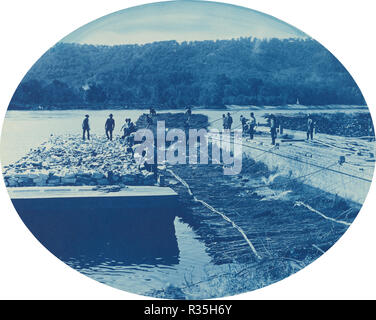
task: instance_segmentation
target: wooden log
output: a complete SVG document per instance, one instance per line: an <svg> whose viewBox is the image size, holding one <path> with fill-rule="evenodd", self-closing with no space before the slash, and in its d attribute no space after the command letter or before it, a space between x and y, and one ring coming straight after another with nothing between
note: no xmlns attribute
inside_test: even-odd
<svg viewBox="0 0 376 320"><path fill-rule="evenodd" d="M279 141L284 142L304 142L307 140L303 139L282 139Z"/></svg>

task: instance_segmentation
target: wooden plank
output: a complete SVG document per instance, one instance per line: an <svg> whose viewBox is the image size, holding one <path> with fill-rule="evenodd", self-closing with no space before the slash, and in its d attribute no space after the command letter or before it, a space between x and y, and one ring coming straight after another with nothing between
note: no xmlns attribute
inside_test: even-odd
<svg viewBox="0 0 376 320"><path fill-rule="evenodd" d="M279 141L284 142L304 142L307 140L303 139L282 139Z"/></svg>
<svg viewBox="0 0 376 320"><path fill-rule="evenodd" d="M74 187L60 187L30 187L8 188L11 199L17 210L24 210L28 211L28 206L35 209L58 210L64 210L84 208L86 209L95 208L111 209L118 208L145 208L172 207L176 206L177 198L177 193L170 188L166 187L150 186L132 186L111 192L105 189L97 189L90 186Z"/></svg>
<svg viewBox="0 0 376 320"><path fill-rule="evenodd" d="M12 199L20 199L25 198L29 199L34 198L54 198L59 197L64 198L97 197L122 197L145 196L170 196L177 195L170 187L146 186L131 186L111 192L111 189L102 188L98 188L90 186L80 186L76 187L64 186L57 186L55 187L22 187L8 188L8 191Z"/></svg>

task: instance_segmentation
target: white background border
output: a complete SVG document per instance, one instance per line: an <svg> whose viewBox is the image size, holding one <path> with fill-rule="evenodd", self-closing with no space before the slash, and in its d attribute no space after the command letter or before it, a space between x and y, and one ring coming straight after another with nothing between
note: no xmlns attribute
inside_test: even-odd
<svg viewBox="0 0 376 320"><path fill-rule="evenodd" d="M71 0L59 1L37 0L20 0L16 1L2 1L0 5L1 50L0 55L0 115L1 123L12 95L22 78L36 60L60 39L77 28L99 17L127 7L148 3L140 0L83 1ZM231 1L226 2L251 8L269 14L298 28L320 42L340 60L352 75L362 91L371 110L374 120L376 119L375 60L375 37L376 23L374 17L375 7L374 0L351 1L329 0L275 0ZM0 183L0 299L146 299L143 297L127 293L96 282L71 269L41 246L23 224L11 204L2 179ZM343 237L321 258L295 275L268 287L252 292L232 297L238 299L376 299L376 293L376 230L376 187L374 182L365 204L358 217ZM20 140L25 132L20 131Z"/></svg>

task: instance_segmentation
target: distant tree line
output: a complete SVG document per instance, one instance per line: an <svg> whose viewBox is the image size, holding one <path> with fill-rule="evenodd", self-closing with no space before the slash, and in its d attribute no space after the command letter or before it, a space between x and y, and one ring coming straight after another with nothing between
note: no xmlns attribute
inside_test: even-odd
<svg viewBox="0 0 376 320"><path fill-rule="evenodd" d="M46 52L29 71L17 89L11 101L11 106L37 106L75 107L86 106L107 107L112 106L135 107L160 107L177 108L189 105L216 107L227 105L280 105L295 104L298 98L301 104L310 105L345 104L364 105L365 101L358 87L350 75L337 59L317 42L311 39L276 39L260 40L253 37L228 40L184 42L168 41L140 45L99 46L59 43Z"/></svg>

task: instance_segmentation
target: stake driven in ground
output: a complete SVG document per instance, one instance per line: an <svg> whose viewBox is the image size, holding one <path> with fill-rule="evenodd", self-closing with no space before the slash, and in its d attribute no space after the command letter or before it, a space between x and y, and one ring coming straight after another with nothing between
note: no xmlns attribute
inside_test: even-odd
<svg viewBox="0 0 376 320"><path fill-rule="evenodd" d="M204 201L199 199L195 197L190 187L186 181L185 181L179 176L176 173L169 169L166 170L173 175L182 185L186 187L190 196L192 196L194 201L200 203L206 207L213 212L221 216L223 219L232 224L233 227L238 230L249 246L254 254L257 258L257 259L261 260L261 256L260 256L251 242L247 237L243 230L238 226L229 218L224 214L220 212L210 205Z"/></svg>

